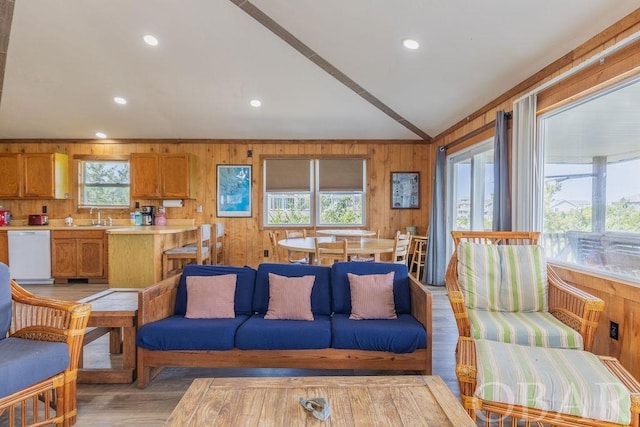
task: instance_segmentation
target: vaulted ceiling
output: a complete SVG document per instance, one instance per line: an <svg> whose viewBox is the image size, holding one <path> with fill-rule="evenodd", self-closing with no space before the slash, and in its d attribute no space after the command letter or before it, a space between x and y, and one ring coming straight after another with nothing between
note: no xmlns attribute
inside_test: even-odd
<svg viewBox="0 0 640 427"><path fill-rule="evenodd" d="M426 139L433 137L636 9L636 1L589 0L483 1L455 0L178 0L15 0L12 19L0 19L0 41L9 37L0 103L0 138L51 138L92 139L99 130L111 138L303 139ZM408 50L401 44L407 38L420 42L419 50ZM142 39L149 33L159 40L158 46L148 46ZM128 100L124 106L112 101L116 95ZM253 98L263 102L258 108L249 105ZM12 1L0 0L4 11Z"/></svg>

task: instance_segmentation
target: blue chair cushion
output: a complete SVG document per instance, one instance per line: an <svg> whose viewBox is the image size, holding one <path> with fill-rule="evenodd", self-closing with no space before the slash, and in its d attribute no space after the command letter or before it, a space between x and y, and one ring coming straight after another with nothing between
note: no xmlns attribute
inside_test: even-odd
<svg viewBox="0 0 640 427"><path fill-rule="evenodd" d="M332 347L338 349L352 349L374 351L383 351L397 353L409 353L421 348L426 348L426 332L423 326L412 316L408 314L399 314L397 319L391 320L374 319L370 320L350 320L348 314L334 314L332 321Z"/></svg>
<svg viewBox="0 0 640 427"><path fill-rule="evenodd" d="M333 309L334 313L351 314L351 302L350 287L347 272L358 275L379 274L384 274L394 271L394 281L393 288L395 308L397 314L407 314L411 312L411 301L407 266L403 264L385 263L369 263L339 262L332 265L331 270L331 284L333 299Z"/></svg>
<svg viewBox="0 0 640 427"><path fill-rule="evenodd" d="M235 340L235 334L239 326L248 319L248 315L236 315L236 318L214 319L189 319L182 316L172 316L143 326L137 331L136 342L137 346L150 350L228 350L234 348Z"/></svg>
<svg viewBox="0 0 640 427"><path fill-rule="evenodd" d="M331 347L331 318L327 315L315 315L315 320L311 321L299 320L265 320L263 314L256 314L244 323L238 330L236 334L236 347L243 350L278 350L301 349L319 349Z"/></svg>
<svg viewBox="0 0 640 427"><path fill-rule="evenodd" d="M186 288L186 277L191 276L210 276L230 274L236 274L237 276L234 305L236 315L240 314L249 315L253 314L252 305L256 270L248 266L242 267L210 265L200 265L190 264L185 266L178 287L174 314L180 316L184 316L186 312L187 293Z"/></svg>
<svg viewBox="0 0 640 427"><path fill-rule="evenodd" d="M10 280L10 274L7 265L0 263L0 340L5 339L11 323L12 307L11 289Z"/></svg>
<svg viewBox="0 0 640 427"><path fill-rule="evenodd" d="M312 275L316 277L312 290L311 299L311 310L314 315L331 315L330 277L331 269L327 266L318 266L298 264L286 264L264 263L259 265L256 277L255 291L253 303L253 308L256 313L264 314L267 312L269 299L269 283L268 274L273 273L281 276L290 277L299 277Z"/></svg>
<svg viewBox="0 0 640 427"><path fill-rule="evenodd" d="M0 399L53 376L67 369L70 361L68 345L65 343L37 341L11 337L0 340Z"/></svg>

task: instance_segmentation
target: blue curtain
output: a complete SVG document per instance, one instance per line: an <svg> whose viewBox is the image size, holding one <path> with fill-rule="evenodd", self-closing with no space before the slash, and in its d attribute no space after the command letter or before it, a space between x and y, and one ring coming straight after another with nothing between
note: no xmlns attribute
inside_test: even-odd
<svg viewBox="0 0 640 427"><path fill-rule="evenodd" d="M427 253L425 263L425 269L424 282L428 284L440 286L444 286L444 278L447 259L446 251L445 218L446 213L445 198L445 170L446 152L444 147L440 147L437 151L433 186L433 192L431 213L427 245Z"/></svg>
<svg viewBox="0 0 640 427"><path fill-rule="evenodd" d="M511 115L501 110L496 113L494 144L494 188L493 211L493 231L512 231L511 214L511 191L509 169L508 121Z"/></svg>

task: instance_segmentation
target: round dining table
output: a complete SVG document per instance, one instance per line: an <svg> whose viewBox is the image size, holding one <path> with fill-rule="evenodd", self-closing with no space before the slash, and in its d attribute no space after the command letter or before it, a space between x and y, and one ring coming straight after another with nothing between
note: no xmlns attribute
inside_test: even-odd
<svg viewBox="0 0 640 427"><path fill-rule="evenodd" d="M393 253L395 239L362 238L360 240L348 242L347 251L348 255L364 255L373 254L375 262L379 262L381 253ZM298 252L304 252L308 254L309 262L313 264L315 256L315 237L307 237L305 238L295 238L283 239L278 241L279 246L288 250ZM321 242L325 241L328 242L337 240L332 236L323 236L318 238Z"/></svg>

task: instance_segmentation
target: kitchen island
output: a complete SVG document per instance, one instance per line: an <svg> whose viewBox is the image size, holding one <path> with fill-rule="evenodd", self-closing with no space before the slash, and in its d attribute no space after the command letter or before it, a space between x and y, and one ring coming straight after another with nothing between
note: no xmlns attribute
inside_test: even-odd
<svg viewBox="0 0 640 427"><path fill-rule="evenodd" d="M185 220L183 224L175 223L165 226L140 226L120 227L107 230L108 242L109 288L143 288L162 280L162 255L165 250L195 242L197 228L192 220Z"/></svg>

